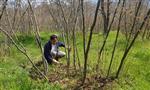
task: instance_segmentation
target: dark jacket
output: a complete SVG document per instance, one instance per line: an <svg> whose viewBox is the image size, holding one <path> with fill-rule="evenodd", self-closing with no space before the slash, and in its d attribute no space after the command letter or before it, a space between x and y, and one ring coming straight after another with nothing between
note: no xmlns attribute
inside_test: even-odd
<svg viewBox="0 0 150 90"><path fill-rule="evenodd" d="M44 49L44 54L45 58L49 61L52 59L52 55L50 54L52 47L52 43L49 41L45 44ZM56 44L57 48L61 47L65 47L64 43L60 42L57 42Z"/></svg>

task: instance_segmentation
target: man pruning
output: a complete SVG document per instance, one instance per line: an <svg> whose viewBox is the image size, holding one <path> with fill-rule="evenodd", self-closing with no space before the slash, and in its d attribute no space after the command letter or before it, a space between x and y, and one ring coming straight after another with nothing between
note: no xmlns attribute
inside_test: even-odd
<svg viewBox="0 0 150 90"><path fill-rule="evenodd" d="M62 47L66 48L64 44L64 43L58 41L58 39L57 35L51 35L50 38L50 40L45 44L44 49L44 55L46 59L49 64L56 63L54 64L59 64L61 63L57 60L60 58L64 57L66 55L65 52L57 50L60 48L58 47Z"/></svg>

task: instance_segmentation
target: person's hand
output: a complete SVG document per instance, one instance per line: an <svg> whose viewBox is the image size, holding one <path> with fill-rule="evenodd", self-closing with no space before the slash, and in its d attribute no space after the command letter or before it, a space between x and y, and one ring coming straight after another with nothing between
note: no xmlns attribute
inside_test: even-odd
<svg viewBox="0 0 150 90"><path fill-rule="evenodd" d="M56 61L58 60L52 59L52 62L55 64L60 64L60 62Z"/></svg>

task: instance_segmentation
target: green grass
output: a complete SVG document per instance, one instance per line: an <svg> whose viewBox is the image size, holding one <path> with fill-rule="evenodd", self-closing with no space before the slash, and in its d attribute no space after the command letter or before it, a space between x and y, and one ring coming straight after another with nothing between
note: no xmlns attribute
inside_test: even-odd
<svg viewBox="0 0 150 90"><path fill-rule="evenodd" d="M15 47L16 46L11 46L10 53L10 55L8 56L1 56L0 59L0 90L60 90L60 86L56 84L50 84L45 81L40 81L42 80L37 81L33 80L29 77L29 72L28 74L29 69L31 66L30 62L26 59L24 55L19 52ZM40 56L40 51L36 45L35 40L33 36L23 36L19 35L18 37L21 42L26 48L28 52L28 53L31 57L34 62L39 61ZM29 68L24 69L20 66L23 65L24 65ZM3 47L1 45L1 50L2 50ZM1 41L3 42L3 38ZM44 39L46 39L45 37ZM45 42L44 40L43 42ZM0 51L1 52L3 51Z"/></svg>
<svg viewBox="0 0 150 90"><path fill-rule="evenodd" d="M115 90L149 90L150 88L150 59L150 41L146 40L142 41L141 39L138 39L129 53L129 55L127 56L125 64L120 76L119 80L113 83L111 88ZM29 77L28 68L24 69L20 67L21 64L25 65L29 67L31 66L30 62L21 54L16 49L14 46L11 46L10 52L10 56L1 56L0 59L0 90L34 90L32 89L39 90L58 90L62 88L61 84L54 84L52 83L50 84L44 81L37 81L33 80ZM96 71L95 72L95 67L97 63L97 59L98 51L101 46L103 42L103 36L100 34L94 34L93 37L89 54L88 65L88 75L94 74ZM40 60L40 51L37 46L33 35L29 36L27 36L19 35L18 37L20 42L24 44L29 54L35 62L39 60ZM108 69L108 65L110 61L111 53L113 49L113 46L115 38L116 32L111 32L105 47L105 54L103 58L101 61L100 67L102 70L101 74L103 75L101 76L106 76L107 71ZM117 69L124 52L126 42L125 41L125 36L121 34L119 36L116 53L115 54L114 60L112 64L111 75L115 75ZM79 51L79 55L83 67L83 47L82 34L79 33L77 36L77 46ZM49 36L55 33L46 32L40 32L41 36L43 46L44 44L48 39L49 41ZM1 40L0 38L0 42L3 42L3 37ZM72 52L71 54L71 61L72 59ZM3 48L2 45L1 48ZM110 89L109 86L108 89ZM66 64L65 60L64 61Z"/></svg>

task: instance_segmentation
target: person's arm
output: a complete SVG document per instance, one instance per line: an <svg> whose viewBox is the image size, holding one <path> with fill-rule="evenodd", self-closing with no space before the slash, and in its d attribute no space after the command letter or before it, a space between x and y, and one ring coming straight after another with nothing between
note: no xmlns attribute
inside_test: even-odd
<svg viewBox="0 0 150 90"><path fill-rule="evenodd" d="M62 42L58 42L59 47L64 47L65 48L66 47L64 43Z"/></svg>
<svg viewBox="0 0 150 90"><path fill-rule="evenodd" d="M65 49L69 49L69 51L71 51L71 47L69 46L68 48L63 42L59 42L59 46L62 47L67 48Z"/></svg>

